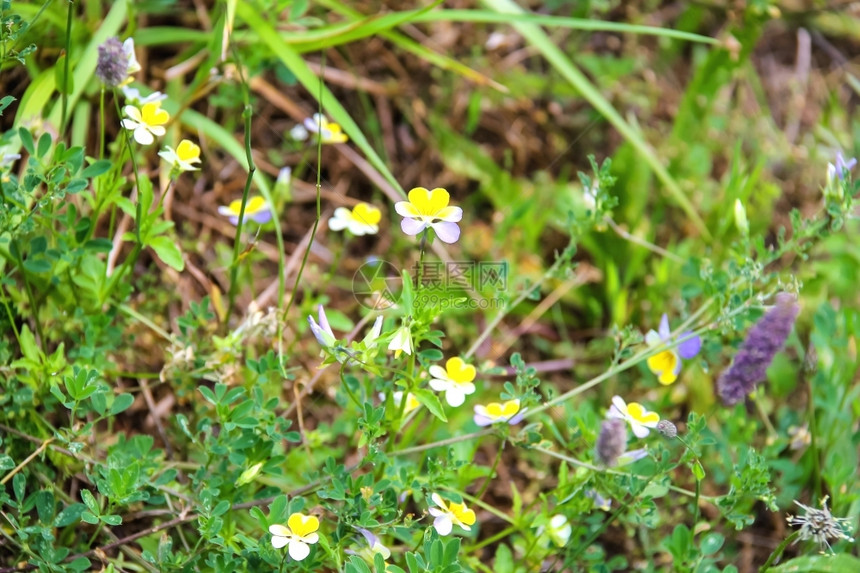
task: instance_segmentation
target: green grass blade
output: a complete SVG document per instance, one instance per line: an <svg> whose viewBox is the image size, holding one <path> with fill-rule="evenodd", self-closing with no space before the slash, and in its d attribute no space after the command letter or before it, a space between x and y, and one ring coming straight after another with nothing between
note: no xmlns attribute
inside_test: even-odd
<svg viewBox="0 0 860 573"><path fill-rule="evenodd" d="M524 13L517 16L517 21L522 22L553 27L575 29L585 31L597 31L627 33L641 35L650 35L707 44L720 44L718 40L707 36L676 30L657 27L565 17L531 14ZM479 10L453 10L440 10L420 13L412 18L412 22L434 22L439 21L462 22L495 23L510 24L511 20L509 15L502 13Z"/></svg>
<svg viewBox="0 0 860 573"><path fill-rule="evenodd" d="M93 35L82 53L75 62L73 77L73 91L68 97L68 106L74 107L84 90L91 86L98 58L98 47L110 37L117 35L122 24L125 20L127 13L127 2L115 2L99 28ZM58 98L48 118L51 124L59 127L62 110L61 102Z"/></svg>
<svg viewBox="0 0 860 573"><path fill-rule="evenodd" d="M669 195L686 214L704 237L710 239L711 236L704 222L677 183L651 148L638 131L631 127L585 76L536 24L521 21L522 9L510 0L483 0L484 4L499 12L511 15L509 22L515 29L545 57L568 82L627 139L664 185Z"/></svg>
<svg viewBox="0 0 860 573"><path fill-rule="evenodd" d="M315 97L321 94L320 103L325 113L342 126L345 132L366 157L372 166L405 198L405 193L397 180L370 144L356 123L328 89L324 86L320 86L320 79L314 74L296 51L282 41L278 33L261 16L245 3L238 3L237 14L254 30L261 40L274 54L296 77L303 86Z"/></svg>
<svg viewBox="0 0 860 573"><path fill-rule="evenodd" d="M443 54L438 53L430 49L394 30L378 32L380 36L390 41L397 46L440 68L456 73L480 85L487 85L504 93L508 92L506 87L477 71L472 69L458 61ZM318 3L341 15L356 19L364 18L364 15L336 1L330 0L319 0ZM416 17L427 10L415 12Z"/></svg>

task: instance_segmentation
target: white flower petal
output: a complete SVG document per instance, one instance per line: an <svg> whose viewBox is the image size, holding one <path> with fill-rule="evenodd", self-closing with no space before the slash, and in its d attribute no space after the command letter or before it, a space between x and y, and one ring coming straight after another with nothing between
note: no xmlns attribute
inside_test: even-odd
<svg viewBox="0 0 860 573"><path fill-rule="evenodd" d="M309 555L310 551L309 545L299 540L294 539L290 541L288 551L291 558L297 561L303 560Z"/></svg>
<svg viewBox="0 0 860 573"><path fill-rule="evenodd" d="M433 526L437 532L441 536L446 536L450 534L452 530L452 521L450 517L446 514L438 517L434 520Z"/></svg>

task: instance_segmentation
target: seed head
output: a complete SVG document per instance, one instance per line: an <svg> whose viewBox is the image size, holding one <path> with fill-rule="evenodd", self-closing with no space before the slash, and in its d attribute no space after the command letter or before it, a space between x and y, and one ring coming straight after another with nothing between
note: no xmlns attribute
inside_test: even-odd
<svg viewBox="0 0 860 573"><path fill-rule="evenodd" d="M99 46L96 70L96 76L107 86L112 88L120 85L128 77L128 56L124 53L122 43L117 37L111 37Z"/></svg>
<svg viewBox="0 0 860 573"><path fill-rule="evenodd" d="M662 435L668 438L675 438L677 435L677 428L675 424L668 420L660 420L656 427L657 431Z"/></svg>
<svg viewBox="0 0 860 573"><path fill-rule="evenodd" d="M826 549L832 553L832 549L828 540L847 540L853 543L854 539L850 535L851 519L834 517L827 506L827 495L821 500L822 509L816 509L795 501L798 506L804 511L804 515L794 516L788 515L786 519L789 525L801 526L798 539L808 540L813 539L819 544L822 554Z"/></svg>
<svg viewBox="0 0 860 573"><path fill-rule="evenodd" d="M598 461L605 466L609 467L613 466L621 455L625 452L627 443L626 425L623 420L612 418L603 421L596 445L596 456Z"/></svg>

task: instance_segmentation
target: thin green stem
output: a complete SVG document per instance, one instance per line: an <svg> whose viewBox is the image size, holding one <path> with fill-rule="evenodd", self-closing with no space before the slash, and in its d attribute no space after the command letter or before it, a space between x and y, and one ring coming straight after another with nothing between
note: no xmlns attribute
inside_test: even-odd
<svg viewBox="0 0 860 573"><path fill-rule="evenodd" d="M496 470L500 462L506 441L502 441L498 448L495 458L489 473L486 478L481 488L475 496L477 499L481 499L491 483Z"/></svg>
<svg viewBox="0 0 860 573"><path fill-rule="evenodd" d="M753 401L756 407L756 409L768 432L769 437L773 439L777 437L778 433L771 422L767 413L766 412L761 400L761 393L757 392L754 396Z"/></svg>
<svg viewBox="0 0 860 573"><path fill-rule="evenodd" d="M68 6L67 14L65 51L64 62L63 83L61 97L61 127L65 129L67 116L68 98L69 88L71 48L71 32L73 16L74 0L67 0Z"/></svg>
<svg viewBox="0 0 860 573"><path fill-rule="evenodd" d="M496 430L490 429L483 430L430 443L394 451L388 454L389 456L396 457L424 451L438 447L442 447L492 434Z"/></svg>
<svg viewBox="0 0 860 573"><path fill-rule="evenodd" d="M298 291L298 287L309 257L310 252L313 245L321 218L321 172L322 166L321 159L322 137L317 136L317 157L316 180L315 191L316 189L316 217L311 231L311 235L302 258L301 263L296 275L296 279L293 286L292 294L282 314L282 321L285 321L296 297ZM321 72L319 80L318 111L319 115L323 113L322 106L324 87L324 73L326 62L325 54L323 51L321 59Z"/></svg>
<svg viewBox="0 0 860 573"><path fill-rule="evenodd" d="M243 112L244 128L244 142L246 159L248 163L248 172L243 191L234 241L233 255L230 267L230 284L228 292L228 304L223 323L226 326L234 308L238 285L238 274L240 250L244 217L253 178L256 168L251 149L251 128L252 108L249 101L246 101Z"/></svg>
<svg viewBox="0 0 860 573"><path fill-rule="evenodd" d="M780 544L771 554L763 565L759 569L759 573L765 573L770 566L780 557L788 545L796 540L799 536L801 530L795 530L787 537Z"/></svg>
<svg viewBox="0 0 860 573"><path fill-rule="evenodd" d="M807 377L808 393L807 414L809 421L810 443L810 454L813 466L813 477L814 499L820 499L822 490L821 481L820 458L817 440L818 440L817 421L816 421L812 377Z"/></svg>
<svg viewBox="0 0 860 573"><path fill-rule="evenodd" d="M39 339L39 343L43 351L47 353L47 342L44 335L39 317L39 305L35 296L22 259L20 249L16 246L14 253L14 260L21 274L25 289L28 301L32 310L33 322Z"/></svg>
<svg viewBox="0 0 860 573"><path fill-rule="evenodd" d="M100 91L99 108L100 125L99 140L99 159L103 159L104 157L106 131L105 116L105 88L103 84Z"/></svg>

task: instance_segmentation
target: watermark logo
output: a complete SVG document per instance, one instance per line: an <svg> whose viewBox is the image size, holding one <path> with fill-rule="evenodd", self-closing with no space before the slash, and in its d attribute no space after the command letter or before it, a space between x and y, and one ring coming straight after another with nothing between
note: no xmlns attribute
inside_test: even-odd
<svg viewBox="0 0 860 573"><path fill-rule="evenodd" d="M378 258L373 258L362 265L353 276L352 289L354 296L358 303L366 308L377 311L391 307L398 302L402 294L402 277L398 268L389 262Z"/></svg>
<svg viewBox="0 0 860 573"><path fill-rule="evenodd" d="M507 291L508 265L506 261L425 261L415 265L411 270L412 280L416 287L414 306L432 306L441 308L498 309L504 305L504 299L497 295ZM390 262L374 258L361 266L354 275L352 286L354 295L359 304L372 310L382 310L400 302L403 289L402 276L398 268ZM494 292L496 297L487 298L481 293Z"/></svg>

